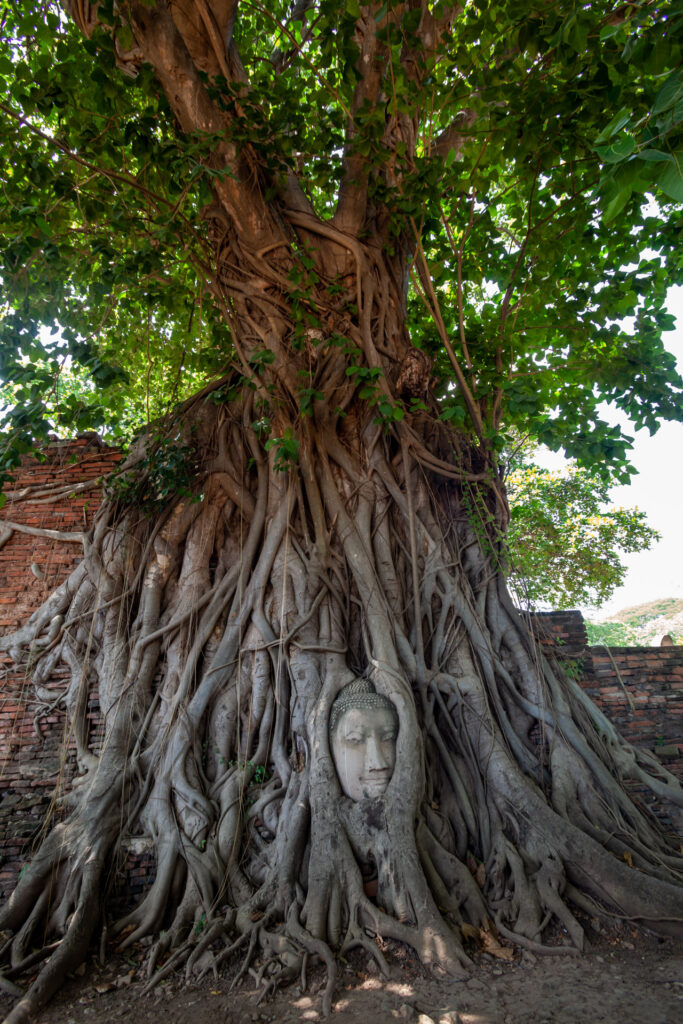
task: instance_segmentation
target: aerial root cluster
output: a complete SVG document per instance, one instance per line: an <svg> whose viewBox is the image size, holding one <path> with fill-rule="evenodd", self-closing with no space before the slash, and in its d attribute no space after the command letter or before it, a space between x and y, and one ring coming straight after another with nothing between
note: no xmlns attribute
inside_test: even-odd
<svg viewBox="0 0 683 1024"><path fill-rule="evenodd" d="M652 757L627 745L572 678L538 649L504 588L497 535L490 525L501 510L485 486L476 500L492 514L482 525L473 517L472 484L439 480L416 461L407 442L371 427L358 434L356 448L318 430L302 448L299 469L279 473L252 430L251 398L229 406L204 398L185 414L198 455L197 496L178 495L154 516L144 516L112 490L84 544L84 559L61 587L3 647L26 665L39 695L57 664L67 664L71 679L60 697L69 719L79 772L64 801L65 812L35 852L0 918L4 932L2 981L10 990L38 967L40 972L6 1019L9 1024L28 1020L84 958L97 935L113 939L120 950L153 936L147 955L148 989L173 973L200 977L240 957L239 980L249 973L266 997L281 983L302 978L316 959L327 966L324 1012L331 1008L339 957L358 947L387 971L378 938L405 942L432 968L460 976L468 967L465 938L486 932L535 951L557 952L543 941L549 927L559 922L575 949L583 948L584 934L573 908L637 920L665 930L681 927L683 859L652 815L630 799L622 783L630 779L681 806L680 786ZM399 723L395 772L383 798L355 803L342 795L330 754L327 726L331 704L344 684L366 672L396 707ZM105 901L115 866L135 836L153 849L156 876L141 901L114 924ZM85 711L97 692L105 733L98 751L91 746Z"/></svg>

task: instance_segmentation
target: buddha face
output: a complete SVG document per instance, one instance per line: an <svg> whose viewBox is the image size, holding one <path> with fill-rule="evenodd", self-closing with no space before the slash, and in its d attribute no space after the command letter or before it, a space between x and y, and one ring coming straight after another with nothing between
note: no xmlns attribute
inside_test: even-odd
<svg viewBox="0 0 683 1024"><path fill-rule="evenodd" d="M343 792L354 801L383 796L393 773L396 753L397 719L389 706L372 707L351 707L341 715L331 735L331 751Z"/></svg>

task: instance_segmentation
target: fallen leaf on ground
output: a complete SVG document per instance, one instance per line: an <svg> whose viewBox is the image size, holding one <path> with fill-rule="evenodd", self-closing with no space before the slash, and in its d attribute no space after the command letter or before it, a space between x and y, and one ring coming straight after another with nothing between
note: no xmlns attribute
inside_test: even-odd
<svg viewBox="0 0 683 1024"><path fill-rule="evenodd" d="M481 929L480 934L481 943L484 951L490 955L502 960L511 961L514 959L514 950L508 947L503 947L495 936Z"/></svg>

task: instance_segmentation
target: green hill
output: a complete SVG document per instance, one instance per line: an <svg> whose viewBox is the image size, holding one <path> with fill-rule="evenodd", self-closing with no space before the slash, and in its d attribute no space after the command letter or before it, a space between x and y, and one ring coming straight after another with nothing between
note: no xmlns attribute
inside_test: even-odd
<svg viewBox="0 0 683 1024"><path fill-rule="evenodd" d="M663 635L670 634L677 644L683 644L683 599L664 598L628 607L599 622L586 621L589 644L606 644L614 646L645 646L658 645Z"/></svg>

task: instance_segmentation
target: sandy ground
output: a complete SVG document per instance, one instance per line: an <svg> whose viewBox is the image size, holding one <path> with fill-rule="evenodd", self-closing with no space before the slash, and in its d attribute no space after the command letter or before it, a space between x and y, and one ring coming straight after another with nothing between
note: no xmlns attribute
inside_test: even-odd
<svg viewBox="0 0 683 1024"><path fill-rule="evenodd" d="M352 958L340 974L334 997L332 1024L373 1024L377 1022L407 1021L416 1024L656 1024L679 1024L683 1019L683 944L622 925L592 936L591 950L582 956L539 957L516 949L512 963L479 952L474 954L475 965L469 980L433 979L398 945L386 950L392 966L392 978L381 979L362 953ZM321 1020L321 990L326 979L321 969L312 970L305 993L297 984L276 993L275 997L258 1005L251 980L231 992L230 973L185 988L181 978L171 977L147 995L143 995L140 964L145 950L133 950L131 956L115 958L103 968L93 961L79 977L70 979L40 1019L42 1024L106 1024L115 1020L149 1024L194 1024L217 1021L226 1024L291 1024ZM0 1012L8 1010L11 1001L0 995Z"/></svg>

